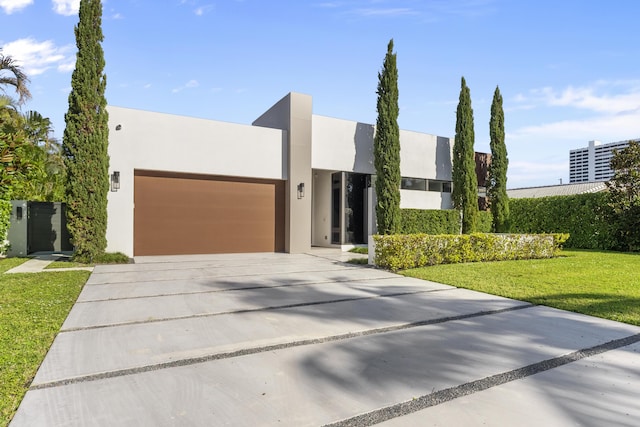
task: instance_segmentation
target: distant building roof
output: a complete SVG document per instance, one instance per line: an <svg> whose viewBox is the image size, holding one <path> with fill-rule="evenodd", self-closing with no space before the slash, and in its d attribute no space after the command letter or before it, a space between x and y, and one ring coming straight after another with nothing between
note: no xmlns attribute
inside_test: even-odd
<svg viewBox="0 0 640 427"><path fill-rule="evenodd" d="M585 183L577 183L561 185L546 186L522 188L508 189L507 192L509 198L534 198L554 196L564 196L605 191L607 188L605 182L589 182Z"/></svg>

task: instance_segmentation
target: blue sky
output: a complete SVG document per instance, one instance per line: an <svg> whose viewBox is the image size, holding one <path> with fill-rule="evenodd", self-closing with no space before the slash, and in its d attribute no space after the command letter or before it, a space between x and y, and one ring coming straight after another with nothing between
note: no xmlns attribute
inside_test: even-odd
<svg viewBox="0 0 640 427"><path fill-rule="evenodd" d="M535 0L155 0L103 0L103 24L108 103L112 105L248 124L290 91L312 94L315 114L375 123L377 78L389 39L393 38L398 57L401 128L452 137L455 133L455 113L462 75L470 86L475 124L475 150L489 151L489 121L491 100L497 84L503 93L509 160L509 188L567 183L569 150L587 145L589 139L610 142L640 137L640 45L636 31L640 5L637 0ZM77 23L78 0L0 0L0 44L5 54L15 57L30 77L33 98L23 109L36 110L53 120L56 136L61 139L75 54L74 27Z"/></svg>

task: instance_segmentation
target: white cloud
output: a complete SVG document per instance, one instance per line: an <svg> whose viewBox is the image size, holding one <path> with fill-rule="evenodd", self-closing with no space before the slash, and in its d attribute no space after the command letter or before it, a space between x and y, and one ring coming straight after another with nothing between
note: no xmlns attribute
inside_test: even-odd
<svg viewBox="0 0 640 427"><path fill-rule="evenodd" d="M541 106L568 107L602 113L609 113L616 114L635 110L640 108L640 81L631 80L627 81L598 81L589 85L576 87L570 86L561 90L557 90L551 87L545 87L530 90L528 96L521 94L516 95L513 102L520 103L535 103Z"/></svg>
<svg viewBox="0 0 640 427"><path fill-rule="evenodd" d="M74 49L72 45L58 47L50 40L39 42L32 38L17 39L3 46L3 53L12 57L16 60L26 74L30 76L39 75L52 68L56 68L59 72L65 72L73 70L75 63Z"/></svg>
<svg viewBox="0 0 640 427"><path fill-rule="evenodd" d="M353 0L348 2L344 1L328 1L316 3L313 7L336 10L345 15L357 16L365 18L418 16L427 21L437 21L442 20L451 15L472 18L488 14L495 11L493 4L496 0L458 0L454 2L450 0L431 0L427 2L406 1L402 2L393 2L382 0ZM386 7L393 3L394 7Z"/></svg>
<svg viewBox="0 0 640 427"><path fill-rule="evenodd" d="M410 8L367 8L365 9L358 9L354 11L355 14L366 17L375 17L379 16L388 17L400 16L413 15L417 15L420 13Z"/></svg>
<svg viewBox="0 0 640 427"><path fill-rule="evenodd" d="M559 178L567 178L569 170L568 162L569 150L585 146L589 140L599 140L606 143L640 137L640 81L636 80L619 81L596 81L588 84L567 86L562 88L547 87L539 88L515 95L505 107L521 124L523 120L536 120L535 123L508 129L506 139L512 160L509 165L509 187L522 186L559 184ZM561 152L560 157L548 158L551 152ZM538 114L520 111L535 109ZM548 117L541 121L539 117Z"/></svg>
<svg viewBox="0 0 640 427"><path fill-rule="evenodd" d="M585 141L596 139L608 142L633 138L640 136L640 111L637 110L632 113L626 114L597 116L586 119L574 120L564 120L533 126L527 126L519 129L508 135L513 139L518 139L526 137L534 137L539 140L550 141L556 140L579 139Z"/></svg>
<svg viewBox="0 0 640 427"><path fill-rule="evenodd" d="M7 14L12 14L13 12L21 10L33 3L33 0L0 0L0 8Z"/></svg>
<svg viewBox="0 0 640 427"><path fill-rule="evenodd" d="M185 89L194 88L198 87L200 83L196 80L192 79L185 84L172 90L172 93L177 93Z"/></svg>
<svg viewBox="0 0 640 427"><path fill-rule="evenodd" d="M343 4L339 2L322 2L324 3L319 3L315 6L322 8L336 8L341 6Z"/></svg>
<svg viewBox="0 0 640 427"><path fill-rule="evenodd" d="M613 141L636 137L640 135L640 81L599 81L589 85L576 87L572 86L559 90L548 87L531 90L529 96L519 95L514 99L516 105L512 106L512 110L523 109L550 107L560 109L553 114L560 117L573 115L580 110L581 119L568 119L555 121L532 126L525 126L512 133L510 137L517 138L532 136L539 138L568 139L580 139L584 140L599 139L606 141ZM585 118L585 112L590 115Z"/></svg>
<svg viewBox="0 0 640 427"><path fill-rule="evenodd" d="M214 6L212 5L204 5L206 6L201 6L195 9L194 12L197 16L201 16L210 11L213 10Z"/></svg>
<svg viewBox="0 0 640 427"><path fill-rule="evenodd" d="M69 16L77 14L79 10L80 0L52 0L53 4L53 10L57 13L62 15Z"/></svg>

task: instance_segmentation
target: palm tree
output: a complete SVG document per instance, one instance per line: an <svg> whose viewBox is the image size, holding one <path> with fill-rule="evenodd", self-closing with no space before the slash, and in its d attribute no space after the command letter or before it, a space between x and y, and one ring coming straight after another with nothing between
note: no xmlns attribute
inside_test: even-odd
<svg viewBox="0 0 640 427"><path fill-rule="evenodd" d="M0 89L4 93L6 93L5 86L13 86L13 87L18 95L18 103L23 104L26 100L30 99L31 95L27 87L29 80L26 75L16 63L16 61L10 56L6 56L0 53Z"/></svg>

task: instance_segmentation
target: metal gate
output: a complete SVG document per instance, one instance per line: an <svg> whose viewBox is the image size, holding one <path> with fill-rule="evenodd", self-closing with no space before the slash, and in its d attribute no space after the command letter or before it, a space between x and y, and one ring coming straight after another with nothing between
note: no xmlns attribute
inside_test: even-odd
<svg viewBox="0 0 640 427"><path fill-rule="evenodd" d="M67 228L65 210L65 204L58 202L28 202L28 253L47 251L72 251L73 247L70 242Z"/></svg>

